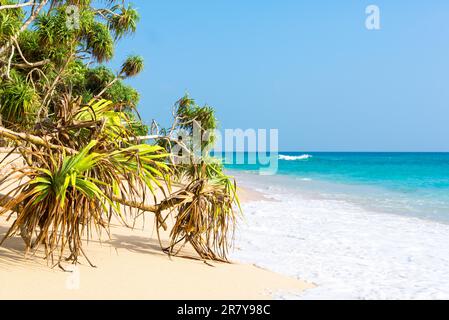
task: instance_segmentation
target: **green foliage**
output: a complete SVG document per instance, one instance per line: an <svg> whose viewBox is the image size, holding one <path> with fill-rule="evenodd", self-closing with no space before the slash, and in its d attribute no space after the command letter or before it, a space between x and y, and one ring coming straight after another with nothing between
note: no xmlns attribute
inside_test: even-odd
<svg viewBox="0 0 449 320"><path fill-rule="evenodd" d="M135 89L123 82L124 78L134 76L141 72L144 66L142 57L132 56L125 61L117 74L103 64L112 59L114 54L115 41L136 31L139 15L135 9L121 1L108 1L92 6L92 2L87 0L72 0L68 1L54 0L40 12L28 29L18 32L25 19L25 10L20 8L0 10L0 85L8 96L2 99L2 114L7 116L7 121L21 125L31 119L23 113L34 110L36 100L45 105L39 107L43 111L34 117L34 122L48 121L47 115L54 115L63 94L81 98L85 104L102 92L103 97L111 100L129 113L134 113L139 102L139 95ZM79 21L78 28L70 28L67 22L67 5L76 5L79 9ZM22 81L10 81L8 73L18 75ZM135 123L136 131L141 132L144 125ZM16 103L11 98L15 96L24 97ZM17 35L17 46L12 42L7 44ZM16 2L8 0L1 3L11 4ZM12 53L11 64L7 63ZM30 88L34 89L34 94L30 93ZM133 116L137 122L139 117ZM12 52L12 46L17 47ZM32 63L39 63L35 67ZM18 112L21 108L25 112Z"/></svg>
<svg viewBox="0 0 449 320"><path fill-rule="evenodd" d="M104 66L100 66L95 68L80 70L77 74L85 79L78 82L79 86L74 86L74 90L80 95L86 98L84 101L88 101L114 80L116 76L114 74L110 69ZM119 105L124 109L131 111L136 108L139 102L139 93L132 87L126 84L121 80L117 80L106 90L103 96L106 99L110 100Z"/></svg>
<svg viewBox="0 0 449 320"><path fill-rule="evenodd" d="M109 28L114 31L116 39L118 39L128 34L131 34L135 32L137 27L137 24L140 19L138 12L130 6L126 7L128 8L116 6L115 8L119 10L121 14L115 15L111 15L109 23Z"/></svg>
<svg viewBox="0 0 449 320"><path fill-rule="evenodd" d="M109 99L115 102L127 110L131 110L137 106L139 102L140 96L138 92L135 89L119 80L112 85L105 93L105 98Z"/></svg>
<svg viewBox="0 0 449 320"><path fill-rule="evenodd" d="M193 121L195 121L200 125L202 130L213 130L217 128L218 124L215 116L215 112L213 108L206 105L201 107L196 104L194 100L190 98L187 93L184 97L179 100L176 104L176 115L180 118L182 123L181 128L191 131L193 130Z"/></svg>
<svg viewBox="0 0 449 320"><path fill-rule="evenodd" d="M29 30L25 30L25 31L21 33L18 39L18 42L23 53L25 57L32 57L35 61L39 61L44 59L44 58L48 57L48 47L46 51L44 46L43 48L40 43L41 41L38 32L33 31ZM18 60L22 58L17 57Z"/></svg>
<svg viewBox="0 0 449 320"><path fill-rule="evenodd" d="M211 107L207 105L203 106L200 106L195 103L195 100L190 98L188 94L187 94L175 103L176 116L179 120L179 124L178 129L186 130L191 135L193 135L195 129L197 129L202 141L197 141L195 140L189 141L187 146L193 150L201 150L201 158L207 157L206 153L213 144L215 140L215 130L219 126L215 114L215 110ZM196 159L196 152L192 152L190 156L192 162L197 162L200 160ZM186 156L184 150L182 155Z"/></svg>
<svg viewBox="0 0 449 320"><path fill-rule="evenodd" d="M95 21L92 25L86 38L86 45L92 52L92 54L99 63L104 63L102 62L109 61L113 57L114 53L114 42L109 30L107 26L103 24Z"/></svg>
<svg viewBox="0 0 449 320"><path fill-rule="evenodd" d="M66 15L60 10L56 10L45 14L39 15L35 21L34 29L38 36L40 46L50 46L55 47L61 49L69 47L70 43L74 40L75 36L75 31L67 29L66 20Z"/></svg>
<svg viewBox="0 0 449 320"><path fill-rule="evenodd" d="M76 263L80 256L86 256L82 248L85 237L89 238L94 231L108 230L113 215L124 220L123 210L131 208L155 213L157 229L166 225L161 212L175 213L175 225L170 233L171 241L168 253L176 253L175 248L181 241L189 242L203 259L225 260L229 244L228 231L234 227L235 219L233 204L237 202L233 180L226 176L220 163L206 157L187 165L175 165L164 147L171 148L172 140L156 139L155 145L141 144L136 136L146 135L149 130L142 122L136 110L139 100L139 92L125 83L125 79L138 75L144 69L144 60L139 56L129 56L115 72L103 64L113 59L116 40L135 32L139 18L137 11L122 0L110 0L99 2L87 0L50 0L30 25L24 25L26 11L19 8L0 10L0 110L3 124L0 128L0 136L22 153L26 166L12 168L0 179L1 203L0 215L15 213L17 217L4 239L21 234L29 249L37 250L40 246L44 247L47 260L57 258L57 265L64 259ZM200 107L186 95L176 104L177 129L186 129L192 133L194 124L198 124L203 132L217 128L214 109L207 105ZM68 27L66 10L68 5L76 5L79 9L79 28ZM146 190L150 189L153 201L156 187L163 191L167 198L152 206L145 205ZM170 182L178 175L188 176L188 182L177 192L171 194ZM2 4L18 3L10 0L1 0ZM205 145L214 140L211 136Z"/></svg>
<svg viewBox="0 0 449 320"><path fill-rule="evenodd" d="M162 188L161 183L170 170L166 162L167 155L162 147L143 144L134 144L129 138L133 136L126 114L115 110L114 106L109 100L93 101L85 106L73 105L68 113L64 127L57 125L45 128L42 134L50 138L48 143L36 143L36 139L26 140L30 143L22 146L25 154L31 156L28 166L13 169L1 179L2 195L0 199L11 198L2 204L0 215L8 213L12 210L17 211L17 218L4 239L20 232L28 240L28 246L36 249L44 244L47 259L56 259L56 265L62 261L66 249L71 253L68 259L76 263L79 257L85 254L82 250L82 236L91 234L85 230L96 230L100 233L102 229L108 229L111 217L116 216L120 219L124 219L121 204L145 202L145 195L141 192L147 188L153 192L157 188ZM18 181L12 189L4 189L12 181ZM31 244L33 233L38 234ZM58 148L50 147L57 144ZM101 124L98 130L96 124Z"/></svg>
<svg viewBox="0 0 449 320"><path fill-rule="evenodd" d="M39 107L39 97L32 86L25 81L19 74L12 72L10 81L5 81L0 83L0 111L3 123L12 126L20 126L28 128L32 122Z"/></svg>
<svg viewBox="0 0 449 320"><path fill-rule="evenodd" d="M127 115L129 120L129 124L132 132L137 136L145 136L147 135L149 131L149 127L145 124L137 117L136 113L129 111L124 111Z"/></svg>
<svg viewBox="0 0 449 320"><path fill-rule="evenodd" d="M120 74L121 74L127 77L132 77L137 75L138 74L143 70L144 66L144 61L142 57L138 56L129 56L123 64L121 70Z"/></svg>
<svg viewBox="0 0 449 320"><path fill-rule="evenodd" d="M19 30L22 24L22 19L24 18L24 14L23 10L19 9L6 9L4 10L0 10L0 45L3 44L9 40L11 36L15 35ZM14 4L16 2L9 0L2 0L2 4L6 5L10 4Z"/></svg>
<svg viewBox="0 0 449 320"><path fill-rule="evenodd" d="M85 89L89 92L93 94L100 91L103 88L107 86L110 82L114 80L115 76L111 70L105 66L97 66L99 67L88 69L86 67L85 77L86 75L86 85ZM83 89L85 88L80 88Z"/></svg>

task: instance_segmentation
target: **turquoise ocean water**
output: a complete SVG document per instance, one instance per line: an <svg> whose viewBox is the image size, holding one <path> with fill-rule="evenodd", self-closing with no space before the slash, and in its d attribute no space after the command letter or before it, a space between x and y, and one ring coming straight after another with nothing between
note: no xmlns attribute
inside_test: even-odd
<svg viewBox="0 0 449 320"><path fill-rule="evenodd" d="M449 153L347 153L281 152L271 158L277 160L278 169L275 175L263 175L259 165L231 164L228 153L226 168L243 188L254 189L264 194L264 198L242 203L244 218L238 223L236 244L238 249L234 251L233 258L277 272L316 283L317 287L297 296L279 292L280 299L449 299L449 254L446 243L449 236ZM248 161L250 154L245 154Z"/></svg>
<svg viewBox="0 0 449 320"><path fill-rule="evenodd" d="M319 197L350 201L377 211L407 215L449 223L449 153L347 153L303 152L280 152L278 156L278 168L275 177L266 177L259 182L268 186L274 184L298 190L305 193ZM225 166L230 172L243 173L250 177L257 175L261 166L257 164L231 164L228 154L228 161L225 160ZM249 155L245 153L244 158L248 159Z"/></svg>

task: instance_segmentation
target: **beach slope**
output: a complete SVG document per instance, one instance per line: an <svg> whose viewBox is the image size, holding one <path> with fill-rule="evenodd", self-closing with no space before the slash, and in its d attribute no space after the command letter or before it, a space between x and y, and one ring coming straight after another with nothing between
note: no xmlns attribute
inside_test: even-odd
<svg viewBox="0 0 449 320"><path fill-rule="evenodd" d="M299 293L313 285L264 270L251 265L218 263L207 264L197 259L193 251L187 247L183 252L183 257L169 257L161 252L151 214L144 220L140 218L134 229L117 224L112 225L110 241L105 234L102 242L94 239L84 247L90 261L98 267L92 269L84 258L74 272L64 272L57 267L52 269L42 257L42 252L34 256L25 257L23 252L24 246L20 237L7 240L0 250L0 299L271 299L271 294L282 291ZM0 238L5 234L10 223L0 217ZM162 240L165 244L169 234L163 233Z"/></svg>

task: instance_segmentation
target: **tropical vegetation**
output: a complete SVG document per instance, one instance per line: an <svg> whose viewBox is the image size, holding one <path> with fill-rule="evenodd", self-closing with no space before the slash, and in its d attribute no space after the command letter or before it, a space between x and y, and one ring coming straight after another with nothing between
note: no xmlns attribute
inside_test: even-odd
<svg viewBox="0 0 449 320"><path fill-rule="evenodd" d="M178 140L176 130L186 130L191 133L194 126L199 126L201 133L210 132L218 127L213 107L200 107L187 94L175 104L173 126L163 129L155 122L150 126L144 125L138 113L139 93L125 82L127 78L137 76L144 68L144 60L138 56L129 56L116 73L106 65L114 56L115 44L122 38L136 31L139 15L133 6L122 0L95 1L85 0L45 0L23 1L0 0L0 133L2 148L8 153L0 160L0 167L9 169L0 177L0 214L14 220L3 240L19 235L23 238L27 251L36 252L42 248L51 265L63 267L63 261L77 263L82 256L90 262L84 243L95 235L110 234L111 219L117 219L123 223L143 212L154 214L157 228L170 229L170 244L161 248L170 255L176 255L182 246L189 242L201 258L226 261L236 219L235 204L239 208L235 182L224 174L221 163L205 153L198 156L193 151L196 142ZM23 165L11 166L9 154L21 154ZM202 149L213 142L213 134L200 142ZM174 226L168 226L168 216L174 216ZM162 199L154 197L157 191L164 195ZM180 183L181 187L173 189L173 182ZM147 199L157 199L148 204ZM181 157L190 161L179 161Z"/></svg>

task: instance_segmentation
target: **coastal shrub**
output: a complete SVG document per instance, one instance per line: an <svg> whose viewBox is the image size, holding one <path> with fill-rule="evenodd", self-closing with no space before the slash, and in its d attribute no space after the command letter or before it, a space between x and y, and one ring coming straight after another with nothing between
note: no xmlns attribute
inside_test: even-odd
<svg viewBox="0 0 449 320"><path fill-rule="evenodd" d="M26 251L34 253L42 249L51 265L63 268L63 261L78 263L83 256L93 266L84 249L85 242L103 233L110 234L110 225L114 217L126 225L128 220L144 212L154 215L157 228L168 229L167 220L169 216L174 216L174 225L170 231L170 245L162 250L175 256L184 245L191 244L200 258L226 261L236 219L235 204L239 208L235 182L224 174L221 164L207 156L196 159L193 154L193 145L187 145L173 137L176 130L183 129L191 132L194 125L199 125L202 132L218 127L214 109L209 106L200 107L186 95L176 103L174 125L169 129L162 129L154 122L151 127L143 123L138 113L139 93L125 82L128 78L137 76L144 69L144 61L140 56L130 55L116 72L105 65L114 55L116 41L136 31L139 16L136 10L121 0L110 0L92 5L93 1L38 0L24 3L24 8L15 1L0 1L0 113L2 117L0 136L11 153L21 153L24 165L9 166L8 155L0 160L0 167L11 168L0 177L0 213L13 222L1 243L20 234L26 245ZM80 23L74 29L67 24L67 10L69 5L77 5ZM191 162L180 164L173 160L179 155L172 152L175 146L181 146ZM178 182L181 186L178 191L172 192L172 182ZM213 141L213 136L201 143L202 148ZM157 189L163 194L163 199L155 199ZM153 204L147 204L147 198L152 200Z"/></svg>

